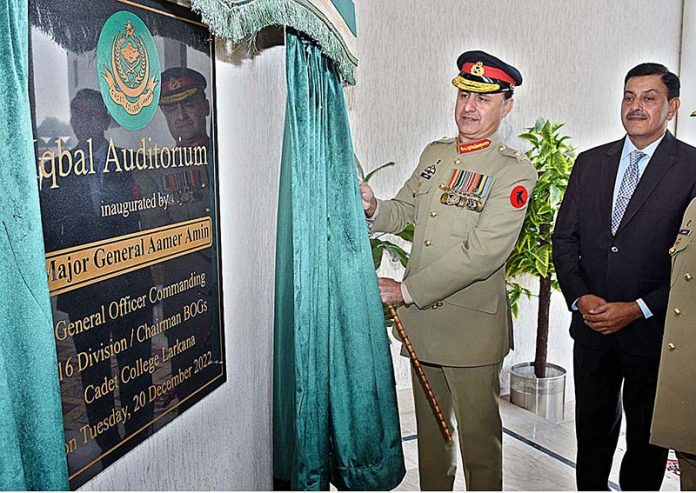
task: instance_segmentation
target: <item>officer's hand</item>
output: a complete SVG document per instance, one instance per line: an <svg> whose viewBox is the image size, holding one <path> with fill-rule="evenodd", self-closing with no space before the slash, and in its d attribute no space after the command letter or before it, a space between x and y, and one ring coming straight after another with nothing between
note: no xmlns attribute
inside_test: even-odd
<svg viewBox="0 0 696 493"><path fill-rule="evenodd" d="M371 188L367 183L363 182L360 185L361 196L363 207L366 217L370 217L374 215L377 205L377 201Z"/></svg>
<svg viewBox="0 0 696 493"><path fill-rule="evenodd" d="M604 335L618 332L632 322L644 316L637 302L614 302L604 304L591 310L588 314L584 316L586 324L594 330Z"/></svg>
<svg viewBox="0 0 696 493"><path fill-rule="evenodd" d="M590 311L602 305L606 304L606 300L598 296L592 294L588 294L580 297L577 301L577 306L580 312L584 317L590 313Z"/></svg>
<svg viewBox="0 0 696 493"><path fill-rule="evenodd" d="M378 281L381 299L383 304L394 305L402 304L404 300L403 299L401 289L401 283L389 278L379 278Z"/></svg>

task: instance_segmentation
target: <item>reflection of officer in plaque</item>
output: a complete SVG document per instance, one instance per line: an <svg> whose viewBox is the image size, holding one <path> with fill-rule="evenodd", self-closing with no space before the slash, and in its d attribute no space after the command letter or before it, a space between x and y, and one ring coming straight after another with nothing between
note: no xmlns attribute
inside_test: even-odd
<svg viewBox="0 0 696 493"><path fill-rule="evenodd" d="M73 157L79 155L78 150L92 157L95 173L84 175L72 174L64 178L59 189L43 189L41 204L44 210L46 250L52 251L122 235L140 230L139 213L101 217L100 208L102 204L133 200L139 194L129 173L102 173L109 149L109 143L103 136L112 122L99 92L91 89L80 89L70 103L71 117L70 122L78 142L70 152ZM127 382L121 382L118 374L125 365L133 366L139 358L148 359L151 354L151 341L130 344L131 329L139 324L144 317L141 311L112 318L108 317L100 326L77 333L73 337L76 353L74 360L79 370L82 383L81 399L85 403L89 427L81 430L88 440L94 439L104 453L121 442L119 427L123 423L127 437L153 419L154 404L148 403L135 411L133 403L134 396L142 391L146 391L152 380L148 373ZM147 268L136 271L58 295L57 309L68 314L72 322L79 321L104 309L108 314L110 304L128 296L135 297L147 286L153 284ZM116 406L113 386L107 382L117 380L120 406ZM109 354L104 357L94 357L101 349L109 347ZM119 369L111 370L111 356L115 354ZM92 391L107 381L106 390ZM123 446L129 448L136 444L134 439ZM113 461L110 456L103 460L104 466ZM127 408L127 415L121 419L121 413ZM129 342L125 345L118 344L125 339Z"/></svg>
<svg viewBox="0 0 696 493"><path fill-rule="evenodd" d="M167 121L168 127L172 136L180 146L207 146L209 142L206 123L206 119L210 113L210 106L205 94L206 80L201 74L194 70L182 67L169 68L161 74L162 86L160 101L160 107Z"/></svg>
<svg viewBox="0 0 696 493"><path fill-rule="evenodd" d="M160 169L149 175L150 183L143 183L145 189L166 197L167 206L147 212L146 223L151 227L173 224L202 217L210 217L213 205L210 190L212 159L206 121L210 113L210 105L205 93L207 85L205 78L199 72L183 67L176 67L163 71L160 107L166 119L169 131L181 153L184 165ZM184 400L201 388L219 372L219 366L212 362L220 360L218 337L213 337L212 328L217 321L211 313L216 312L214 296L217 284L213 264L213 248L187 254L157 265L153 270L156 284L166 290L184 281L196 279L185 289L163 299L161 303L161 318L167 318L190 309L197 314L165 332L168 347L174 354L169 360L172 378L190 370L190 377L183 380L162 398L163 405L169 407L176 397L179 413L189 407L194 399Z"/></svg>

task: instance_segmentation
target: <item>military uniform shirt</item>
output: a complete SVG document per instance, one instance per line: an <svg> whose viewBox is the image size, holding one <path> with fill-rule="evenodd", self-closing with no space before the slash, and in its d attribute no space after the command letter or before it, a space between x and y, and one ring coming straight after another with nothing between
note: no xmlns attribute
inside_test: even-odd
<svg viewBox="0 0 696 493"><path fill-rule="evenodd" d="M397 233L411 223L416 224L413 245L403 282L415 304L398 309L419 358L426 362L451 366L476 366L496 363L502 360L512 345L510 316L505 287L504 264L516 241L524 219L528 201L537 179L536 170L523 154L510 148L493 137L474 143L458 145L455 139L445 139L428 144L422 155L418 166L393 200L378 202L379 211L372 225L372 230Z"/></svg>

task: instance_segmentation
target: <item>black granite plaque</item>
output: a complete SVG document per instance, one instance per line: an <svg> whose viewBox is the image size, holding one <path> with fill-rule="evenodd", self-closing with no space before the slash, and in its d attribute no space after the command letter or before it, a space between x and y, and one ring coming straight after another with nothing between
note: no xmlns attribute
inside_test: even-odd
<svg viewBox="0 0 696 493"><path fill-rule="evenodd" d="M218 190L213 40L207 28L188 10L168 2L144 1L30 0L31 91L37 176L44 232L47 270L58 359L70 485L77 488L176 417L225 381L218 208Z"/></svg>

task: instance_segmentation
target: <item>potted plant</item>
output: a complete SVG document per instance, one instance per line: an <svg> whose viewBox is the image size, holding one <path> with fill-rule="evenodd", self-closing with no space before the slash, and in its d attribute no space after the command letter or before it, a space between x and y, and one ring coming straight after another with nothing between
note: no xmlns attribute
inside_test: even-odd
<svg viewBox="0 0 696 493"><path fill-rule="evenodd" d="M538 171L538 181L530 200L526 217L518 240L506 264L506 275L508 279L508 295L513 315L517 318L521 296L538 297L538 304L535 360L530 363L523 363L513 366L510 380L512 402L554 421L562 421L565 396L565 369L547 362L549 323L549 313L552 290L559 290L552 259L551 233L568 181L574 160L574 148L568 143L570 136L559 133L564 124L538 119L535 125L519 136L532 145L526 154ZM538 278L539 290L537 296L513 279L525 274Z"/></svg>

